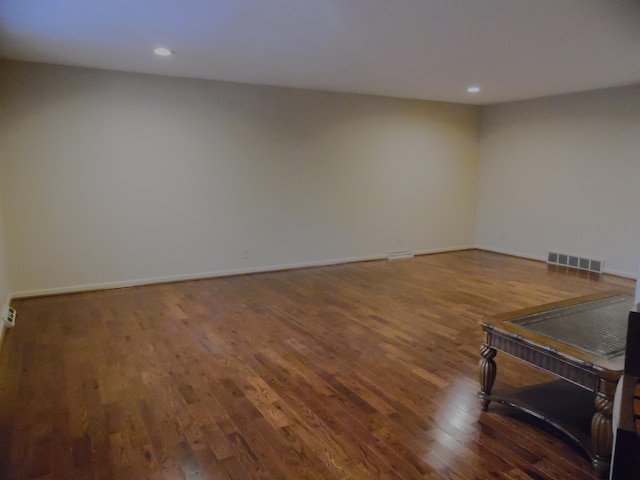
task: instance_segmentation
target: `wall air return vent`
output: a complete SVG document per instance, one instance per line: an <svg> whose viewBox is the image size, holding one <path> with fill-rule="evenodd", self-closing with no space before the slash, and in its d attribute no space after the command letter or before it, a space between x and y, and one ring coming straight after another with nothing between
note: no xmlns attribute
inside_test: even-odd
<svg viewBox="0 0 640 480"><path fill-rule="evenodd" d="M399 259L412 258L414 257L414 253L411 251L406 250L408 251L398 251L388 252L387 255L387 259L390 260L395 260Z"/></svg>
<svg viewBox="0 0 640 480"><path fill-rule="evenodd" d="M603 273L604 267L604 260L587 258L576 255L554 252L549 252L547 258L547 263L553 265L564 266L570 268L587 271L595 273Z"/></svg>

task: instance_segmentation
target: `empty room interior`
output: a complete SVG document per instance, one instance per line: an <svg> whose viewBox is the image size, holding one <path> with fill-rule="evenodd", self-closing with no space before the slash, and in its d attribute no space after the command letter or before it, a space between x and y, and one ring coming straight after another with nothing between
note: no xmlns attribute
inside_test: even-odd
<svg viewBox="0 0 640 480"><path fill-rule="evenodd" d="M155 479L206 480L284 479L591 480L615 475L616 387L624 375L627 316L638 300L636 281L640 265L640 4L632 0L443 0L161 1L4 0L0 8L0 479Z"/></svg>

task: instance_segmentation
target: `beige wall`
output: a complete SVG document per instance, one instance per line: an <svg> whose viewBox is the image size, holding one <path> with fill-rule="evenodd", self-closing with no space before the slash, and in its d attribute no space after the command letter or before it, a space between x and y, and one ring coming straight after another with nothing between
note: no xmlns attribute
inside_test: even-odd
<svg viewBox="0 0 640 480"><path fill-rule="evenodd" d="M0 190L4 196L5 226L13 291L20 293L54 291L99 285L215 274L374 257L393 250L427 251L468 246L474 243L479 108L470 106L253 86L10 62L0 64Z"/></svg>
<svg viewBox="0 0 640 480"><path fill-rule="evenodd" d="M8 257L5 245L1 199L1 194L0 196L0 309L4 308L5 304L10 300L9 294L10 292L8 280ZM0 319L0 338L2 335L5 328L4 322Z"/></svg>
<svg viewBox="0 0 640 480"><path fill-rule="evenodd" d="M630 87L618 88L490 106L483 109L481 121L481 157L479 171L477 232L476 241L480 247L544 259L548 251L560 251L604 259L606 270L635 278L640 254L640 224L638 217L640 202L640 85Z"/></svg>
<svg viewBox="0 0 640 480"><path fill-rule="evenodd" d="M3 215L2 199L0 194L0 309L5 304L9 296L10 288L9 289L8 258L5 242ZM2 329L0 325L0 333Z"/></svg>

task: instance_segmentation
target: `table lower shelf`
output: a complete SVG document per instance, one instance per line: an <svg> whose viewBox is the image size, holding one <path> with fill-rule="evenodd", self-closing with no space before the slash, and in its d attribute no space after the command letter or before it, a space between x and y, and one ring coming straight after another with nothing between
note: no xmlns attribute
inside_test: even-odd
<svg viewBox="0 0 640 480"><path fill-rule="evenodd" d="M571 442L590 459L593 459L591 448L591 421L595 411L594 402L595 394L563 380L558 380L542 384L510 390L498 390L490 395L479 394L480 398L512 407L542 421Z"/></svg>

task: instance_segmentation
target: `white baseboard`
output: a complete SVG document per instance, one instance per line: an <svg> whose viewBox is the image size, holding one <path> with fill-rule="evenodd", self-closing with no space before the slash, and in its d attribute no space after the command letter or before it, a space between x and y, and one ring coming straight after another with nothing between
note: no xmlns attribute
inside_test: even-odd
<svg viewBox="0 0 640 480"><path fill-rule="evenodd" d="M543 262L547 262L546 256L539 256L518 252L490 247L479 245L478 244L475 248L495 253L504 254L520 257L533 260L538 260ZM605 267L603 273L634 280L637 280L637 275L633 273L610 269ZM606 267L606 261L605 264Z"/></svg>
<svg viewBox="0 0 640 480"><path fill-rule="evenodd" d="M533 255L504 249L500 249L481 245L476 245L475 249L476 248L482 250L491 252L496 253L508 255L534 260L546 262L546 257Z"/></svg>
<svg viewBox="0 0 640 480"><path fill-rule="evenodd" d="M86 291L112 289L136 286L141 286L179 281L194 280L246 274L261 273L310 267L325 266L366 261L386 259L387 255L384 253L375 255L343 258L258 267L242 269L234 269L188 274L146 278L130 280L79 285L13 292L11 298L23 298L70 293L76 293ZM448 247L414 251L414 255L421 255L454 251L471 249L476 247L471 246L464 246Z"/></svg>
<svg viewBox="0 0 640 480"><path fill-rule="evenodd" d="M440 253L468 250L477 248L473 245L463 245L461 246L449 247L433 249L421 250L413 250L415 256L422 255L426 255Z"/></svg>
<svg viewBox="0 0 640 480"><path fill-rule="evenodd" d="M633 280L637 280L637 275L632 273L615 270L613 270L605 268L604 271L605 274L610 274L616 276Z"/></svg>
<svg viewBox="0 0 640 480"><path fill-rule="evenodd" d="M374 255L324 260L239 269L222 270L189 274L163 276L121 281L99 283L14 292L10 296L8 302L12 299L81 292L86 291L112 289L148 285L178 281L195 280L228 276L258 273L262 273L285 270L321 266L325 266L366 261L386 259L386 253ZM458 246L418 250L413 251L416 256L474 249L478 249L500 254L504 254L534 260L545 262L547 257L528 254L526 253L480 245L462 245ZM636 274L605 268L605 273L631 279L637 279Z"/></svg>
<svg viewBox="0 0 640 480"><path fill-rule="evenodd" d="M381 259L386 257L382 255L347 258L323 261L318 261L250 268L222 270L189 274L172 275L157 277L150 277L139 279L121 281L98 283L34 290L15 292L12 294L13 298L21 298L81 292L86 291L110 289L149 285L179 281L196 280L228 276L270 272L274 271L308 267L332 265L337 264Z"/></svg>

